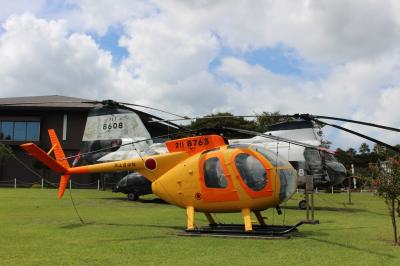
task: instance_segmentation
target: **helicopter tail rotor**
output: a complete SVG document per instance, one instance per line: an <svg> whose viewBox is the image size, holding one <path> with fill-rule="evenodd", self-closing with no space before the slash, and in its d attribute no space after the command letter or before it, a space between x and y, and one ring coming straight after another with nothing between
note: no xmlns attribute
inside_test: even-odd
<svg viewBox="0 0 400 266"><path fill-rule="evenodd" d="M43 163L45 165L55 172L62 174L59 185L58 198L62 197L68 184L70 177L67 173L70 166L65 156L64 152L55 132L53 128L48 130L52 147L48 153L47 153L33 143L29 143L21 145L23 149ZM55 159L50 156L51 151L54 153Z"/></svg>

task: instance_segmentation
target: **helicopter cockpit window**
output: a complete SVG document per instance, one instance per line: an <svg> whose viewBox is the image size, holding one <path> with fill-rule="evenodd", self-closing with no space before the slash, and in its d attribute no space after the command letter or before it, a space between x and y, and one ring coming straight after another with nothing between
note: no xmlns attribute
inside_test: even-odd
<svg viewBox="0 0 400 266"><path fill-rule="evenodd" d="M314 149L307 149L306 147L304 154L305 158L307 162L313 164L320 163L321 161L321 159L319 151Z"/></svg>
<svg viewBox="0 0 400 266"><path fill-rule="evenodd" d="M288 162L279 155L276 153L272 151L259 146L250 146L250 149L254 150L258 152L265 158L274 166L284 166L288 164Z"/></svg>
<svg viewBox="0 0 400 266"><path fill-rule="evenodd" d="M89 151L96 151L100 150L104 152L104 151L109 152L113 152L119 149L121 144L122 144L122 140L120 139L113 139L111 140L96 140L91 143ZM106 150L101 150L104 149Z"/></svg>
<svg viewBox="0 0 400 266"><path fill-rule="evenodd" d="M226 188L227 186L227 181L222 168L219 158L215 157L208 159L204 162L203 171L204 169L205 185L209 188Z"/></svg>
<svg viewBox="0 0 400 266"><path fill-rule="evenodd" d="M265 169L259 160L248 154L242 153L235 157L235 164L238 170L241 177L247 186L251 189L255 191L259 191L266 187L267 181L267 173Z"/></svg>
<svg viewBox="0 0 400 266"><path fill-rule="evenodd" d="M332 161L336 162L337 161L335 157L330 153L328 152L322 151L322 153L326 161Z"/></svg>

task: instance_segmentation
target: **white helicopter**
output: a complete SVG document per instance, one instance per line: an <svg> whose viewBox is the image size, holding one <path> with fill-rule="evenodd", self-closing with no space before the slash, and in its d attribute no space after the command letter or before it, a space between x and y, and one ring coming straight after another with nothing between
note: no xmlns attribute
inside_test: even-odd
<svg viewBox="0 0 400 266"><path fill-rule="evenodd" d="M303 120L299 119L276 124L268 127L268 131L261 136L256 136L252 138L244 139L233 139L228 141L232 144L258 144L270 151L272 156L278 154L290 162L297 171L299 176L298 181L298 186L304 186L306 181L306 176L311 174L315 186L333 186L341 184L348 175L344 166L336 160L332 151L322 148L316 149L313 147L320 147L322 143L321 138L318 133L317 127L310 121ZM292 145L294 144L285 140L295 141L297 145ZM274 138L267 138L264 136L271 136ZM298 145L299 143L304 145Z"/></svg>

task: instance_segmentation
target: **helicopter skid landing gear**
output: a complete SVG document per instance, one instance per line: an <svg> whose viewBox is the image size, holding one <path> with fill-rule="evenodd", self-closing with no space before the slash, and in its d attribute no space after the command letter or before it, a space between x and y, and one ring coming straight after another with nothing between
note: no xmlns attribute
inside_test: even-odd
<svg viewBox="0 0 400 266"><path fill-rule="evenodd" d="M195 216L195 210L193 206L186 206L187 222L187 229L177 234L181 236L204 236L223 237L246 238L269 239L283 238L285 239L290 238L290 233L299 231L296 228L304 223L300 222L293 226L275 225L266 225L264 218L259 211L253 211L255 214L259 224L252 224L251 217L251 213L250 209L242 209L242 213L244 224L226 224L216 223L211 213L204 212L209 224L208 226L200 227L196 227L194 222Z"/></svg>
<svg viewBox="0 0 400 266"><path fill-rule="evenodd" d="M291 233L298 232L297 227L304 223L300 221L298 224L291 226L265 225L267 226L257 225L252 225L252 231L247 231L243 230L245 226L242 224L219 224L213 225L192 229L187 229L177 235L184 236L209 236L214 237L237 238L243 238L266 239L288 239L291 237Z"/></svg>
<svg viewBox="0 0 400 266"><path fill-rule="evenodd" d="M210 226L216 226L217 224L216 222L210 213L204 213L208 221Z"/></svg>
<svg viewBox="0 0 400 266"><path fill-rule="evenodd" d="M261 214L260 211L254 211L254 213L258 221L261 226L266 226L264 219Z"/></svg>

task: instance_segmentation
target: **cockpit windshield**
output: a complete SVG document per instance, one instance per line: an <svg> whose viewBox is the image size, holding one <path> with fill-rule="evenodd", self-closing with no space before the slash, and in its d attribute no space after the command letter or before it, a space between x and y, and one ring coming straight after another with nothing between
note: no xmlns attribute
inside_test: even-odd
<svg viewBox="0 0 400 266"><path fill-rule="evenodd" d="M325 151L321 151L321 152L323 155L326 161L332 161L336 162L337 160L334 156L334 155L330 153Z"/></svg>
<svg viewBox="0 0 400 266"><path fill-rule="evenodd" d="M307 161L312 164L320 164L322 160L329 161L337 162L337 160L334 156L334 155L327 151L321 150L312 149L306 148L304 154L306 161Z"/></svg>
<svg viewBox="0 0 400 266"><path fill-rule="evenodd" d="M315 149L310 149L306 148L304 154L304 156L307 162L313 164L320 164L321 162L321 157L319 151Z"/></svg>

